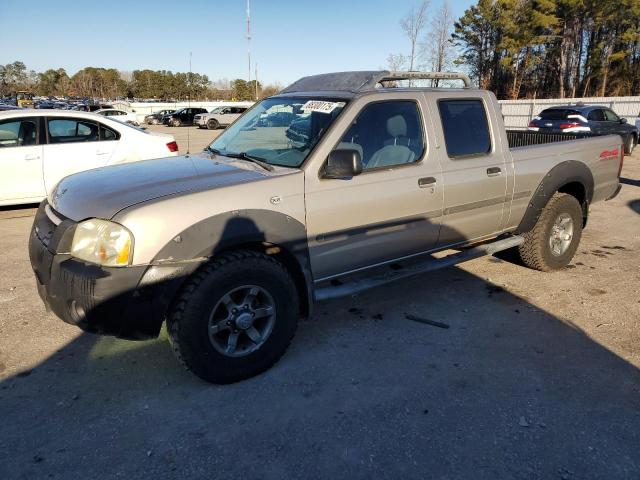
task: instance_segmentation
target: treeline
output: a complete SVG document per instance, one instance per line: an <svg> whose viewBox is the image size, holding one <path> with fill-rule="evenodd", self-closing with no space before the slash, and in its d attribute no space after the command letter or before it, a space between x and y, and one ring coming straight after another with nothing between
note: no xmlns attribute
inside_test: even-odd
<svg viewBox="0 0 640 480"><path fill-rule="evenodd" d="M469 8L455 24L451 42L462 51L455 64L468 69L481 88L492 90L501 98L572 97L640 95L640 0L479 0L477 4Z"/></svg>
<svg viewBox="0 0 640 480"><path fill-rule="evenodd" d="M167 71L137 70L130 72L124 72L114 69L87 67L70 76L63 68L51 69L41 72L29 71L23 62L17 61L10 64L0 66L0 96L9 95L19 90L28 90L38 95L49 96L71 96L114 99L120 97L177 101L189 98L196 100L254 100L256 95L256 83L238 79L231 81L225 79L221 80L211 81L207 75ZM257 94L259 98L276 93L281 88L277 85L262 86L258 81Z"/></svg>

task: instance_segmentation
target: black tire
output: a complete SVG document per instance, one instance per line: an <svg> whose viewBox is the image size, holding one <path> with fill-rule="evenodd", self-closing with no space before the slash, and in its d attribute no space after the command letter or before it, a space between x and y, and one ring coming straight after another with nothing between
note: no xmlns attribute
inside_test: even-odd
<svg viewBox="0 0 640 480"><path fill-rule="evenodd" d="M523 235L525 239L524 243L519 246L518 250L522 262L529 267L541 271L552 271L561 269L568 265L573 257L578 247L581 237L583 222L582 208L577 199L569 194L555 193L546 205L532 230ZM572 236L566 250L560 254L554 254L550 245L550 241L555 223L562 215L570 217L572 222Z"/></svg>
<svg viewBox="0 0 640 480"><path fill-rule="evenodd" d="M637 143L637 142L634 135L633 134L629 134L625 142L624 147L624 151L625 155L631 155Z"/></svg>
<svg viewBox="0 0 640 480"><path fill-rule="evenodd" d="M210 119L207 123L207 128L213 130L217 129L220 125L218 121L215 119Z"/></svg>
<svg viewBox="0 0 640 480"><path fill-rule="evenodd" d="M174 127L178 127L182 126L182 123L180 119L173 119L171 122L172 126Z"/></svg>
<svg viewBox="0 0 640 480"><path fill-rule="evenodd" d="M223 255L200 268L184 286L167 318L167 329L174 352L180 361L190 370L205 381L220 384L233 383L260 374L276 363L287 349L295 333L300 313L298 295L293 279L283 265L267 255L250 251L238 251ZM275 303L275 319L271 332L258 349L244 356L236 357L228 356L215 349L209 337L209 318L216 305L233 289L246 284L256 285L268 291Z"/></svg>

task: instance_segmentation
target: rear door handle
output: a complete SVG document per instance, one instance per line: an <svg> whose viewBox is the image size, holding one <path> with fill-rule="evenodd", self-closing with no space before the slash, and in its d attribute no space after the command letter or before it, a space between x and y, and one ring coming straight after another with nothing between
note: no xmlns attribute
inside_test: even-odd
<svg viewBox="0 0 640 480"><path fill-rule="evenodd" d="M36 154L28 154L23 158L27 161L36 160L40 159L40 156Z"/></svg>
<svg viewBox="0 0 640 480"><path fill-rule="evenodd" d="M500 175L502 172L501 168L497 167L489 167L491 168L487 168L487 176L489 176L491 177Z"/></svg>
<svg viewBox="0 0 640 480"><path fill-rule="evenodd" d="M424 187L434 186L436 183L436 179L433 177L424 177L418 179L418 184L420 188L426 188Z"/></svg>
<svg viewBox="0 0 640 480"><path fill-rule="evenodd" d="M109 151L105 151L99 150L95 153L98 155L105 155L109 153Z"/></svg>

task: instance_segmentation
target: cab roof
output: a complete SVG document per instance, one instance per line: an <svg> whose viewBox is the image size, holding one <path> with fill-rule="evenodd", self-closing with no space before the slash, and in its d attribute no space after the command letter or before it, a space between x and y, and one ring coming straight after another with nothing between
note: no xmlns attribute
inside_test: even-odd
<svg viewBox="0 0 640 480"><path fill-rule="evenodd" d="M351 98L359 94L388 91L390 92L424 90L442 90L442 88L406 87L393 87L393 82L404 80L422 80L426 79L459 80L463 82L465 90L472 86L467 75L454 72L395 72L382 70L380 71L353 71L329 73L303 77L282 90L277 96L298 96L311 94L321 96L328 96L336 98Z"/></svg>

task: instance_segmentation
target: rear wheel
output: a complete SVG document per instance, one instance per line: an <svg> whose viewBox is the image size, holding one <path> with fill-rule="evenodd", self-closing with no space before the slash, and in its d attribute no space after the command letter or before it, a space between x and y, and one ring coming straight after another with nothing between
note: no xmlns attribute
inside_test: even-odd
<svg viewBox="0 0 640 480"><path fill-rule="evenodd" d="M283 265L266 255L250 251L241 251L227 254L211 262L198 271L185 286L168 318L168 332L175 353L187 368L206 381L221 384L231 383L254 376L271 367L283 355L294 336L298 321L299 309L297 290L290 275Z"/></svg>
<svg viewBox="0 0 640 480"><path fill-rule="evenodd" d="M523 263L531 268L543 271L551 271L561 269L570 263L580 242L583 222L581 205L575 197L562 193L555 193L546 205L533 229L524 235L525 241L519 248L519 253Z"/></svg>
<svg viewBox="0 0 640 480"><path fill-rule="evenodd" d="M207 128L210 129L216 129L220 126L218 121L214 119L210 119L207 123Z"/></svg>
<svg viewBox="0 0 640 480"><path fill-rule="evenodd" d="M172 122L171 121L173 127L180 127L182 124L181 120L176 118L177 119L173 119Z"/></svg>

